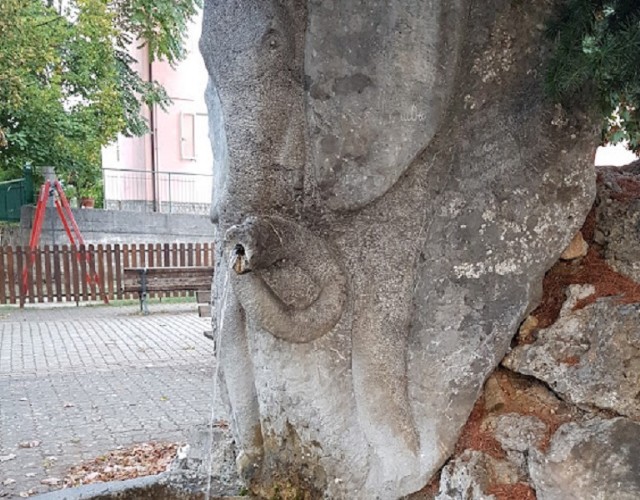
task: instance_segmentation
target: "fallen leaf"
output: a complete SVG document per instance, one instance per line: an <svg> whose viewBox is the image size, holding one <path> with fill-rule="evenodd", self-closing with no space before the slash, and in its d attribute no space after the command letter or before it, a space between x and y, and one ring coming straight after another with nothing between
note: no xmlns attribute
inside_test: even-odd
<svg viewBox="0 0 640 500"><path fill-rule="evenodd" d="M17 455L13 454L7 454L9 455L4 455L0 456L0 463L3 462L15 459Z"/></svg>
<svg viewBox="0 0 640 500"><path fill-rule="evenodd" d="M32 472L28 472L30 473L25 473L25 477L30 478L35 477L36 475L36 473Z"/></svg>
<svg viewBox="0 0 640 500"><path fill-rule="evenodd" d="M119 447L115 450L87 462L82 463L71 468L63 480L64 488L99 482L124 480L144 476L157 474L166 471L169 465L175 456L178 447L178 443L142 443L127 448Z"/></svg>
<svg viewBox="0 0 640 500"><path fill-rule="evenodd" d="M12 478L8 478L2 482L3 486L8 486L15 483L16 481L16 480Z"/></svg>
<svg viewBox="0 0 640 500"><path fill-rule="evenodd" d="M41 443L41 441L37 440L30 440L32 441L27 441L21 442L18 444L18 448L22 448L22 449L39 447Z"/></svg>
<svg viewBox="0 0 640 500"><path fill-rule="evenodd" d="M75 404L74 404L70 402L65 402L63 406L64 408L68 408L75 407Z"/></svg>
<svg viewBox="0 0 640 500"><path fill-rule="evenodd" d="M58 485L61 481L61 479L53 477L49 477L51 478L46 478L42 480L41 479L41 484L52 486Z"/></svg>
<svg viewBox="0 0 640 500"><path fill-rule="evenodd" d="M19 401L24 402L28 401L29 400L25 397L21 398L20 397Z"/></svg>

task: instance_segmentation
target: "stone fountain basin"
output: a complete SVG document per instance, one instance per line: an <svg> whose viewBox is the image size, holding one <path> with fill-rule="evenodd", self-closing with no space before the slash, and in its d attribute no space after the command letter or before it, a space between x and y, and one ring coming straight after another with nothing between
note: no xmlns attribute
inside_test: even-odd
<svg viewBox="0 0 640 500"><path fill-rule="evenodd" d="M46 493L35 497L41 500L109 500L113 499L126 500L205 500L205 493L201 491L187 491L168 484L165 474L150 476L123 481L98 483ZM242 496L220 496L213 493L206 500L250 500L254 497Z"/></svg>

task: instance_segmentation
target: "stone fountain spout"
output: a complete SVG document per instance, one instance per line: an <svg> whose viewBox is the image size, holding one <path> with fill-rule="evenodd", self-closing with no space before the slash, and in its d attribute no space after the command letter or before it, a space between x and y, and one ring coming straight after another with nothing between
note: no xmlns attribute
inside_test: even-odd
<svg viewBox="0 0 640 500"><path fill-rule="evenodd" d="M318 339L330 331L339 322L344 306L347 292L346 279L331 249L323 240L298 224L280 217L249 217L240 225L231 227L227 232L226 239L229 250L231 265L234 271L231 281L233 289L250 320L279 339L295 343L306 343ZM303 300L289 300L280 293L277 285L281 282L294 289L297 285L306 289L292 295ZM293 284L286 276L294 273L301 277L298 285Z"/></svg>

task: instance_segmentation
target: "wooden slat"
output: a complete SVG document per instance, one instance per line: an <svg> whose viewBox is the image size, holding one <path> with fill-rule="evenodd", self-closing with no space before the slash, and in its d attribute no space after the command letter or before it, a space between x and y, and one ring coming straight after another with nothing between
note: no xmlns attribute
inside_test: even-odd
<svg viewBox="0 0 640 500"><path fill-rule="evenodd" d="M157 285L161 284L170 288L172 284L179 284L190 285L194 287L193 290L204 289L210 282L210 277L206 275L195 275L191 276L169 277L163 276L159 277L155 276L147 276L146 279L147 284L151 285L152 284Z"/></svg>
<svg viewBox="0 0 640 500"><path fill-rule="evenodd" d="M205 256L204 261L204 265L206 266L210 266L214 264L213 259L213 245L209 244L210 243L205 243L204 246Z"/></svg>
<svg viewBox="0 0 640 500"><path fill-rule="evenodd" d="M118 299L127 299L132 296L129 294L123 294L122 289L122 277L121 264L126 268L129 264L129 248L127 244L124 244L122 248L122 264L120 260L120 256L119 245L116 244L115 247L116 271L116 285L117 295Z"/></svg>
<svg viewBox="0 0 640 500"><path fill-rule="evenodd" d="M179 260L178 245L175 243L173 243L172 248L172 255L171 266L176 267L179 265ZM170 296L176 297L180 295L179 292L175 291L170 294Z"/></svg>
<svg viewBox="0 0 640 500"><path fill-rule="evenodd" d="M42 261L42 252L39 246L35 250L35 295L34 299L37 299L38 302L44 302L44 289L43 284Z"/></svg>
<svg viewBox="0 0 640 500"><path fill-rule="evenodd" d="M194 250L193 243L188 243L186 249L187 256L187 260L186 262L187 266L193 266L195 261ZM187 291L187 296L193 297L194 295L194 291L189 291L188 293Z"/></svg>
<svg viewBox="0 0 640 500"><path fill-rule="evenodd" d="M162 276L166 275L169 276L178 275L176 276L185 275L192 275L213 276L214 271L214 267L200 267L193 266L189 267L172 267L168 268L162 267L142 267L124 268L123 273L126 275L136 275L142 271L140 270L147 269L147 276Z"/></svg>
<svg viewBox="0 0 640 500"><path fill-rule="evenodd" d="M94 245L90 244L86 245L87 259L86 258L87 272L90 277L88 285L89 300L94 301L98 299L97 287L95 279L96 275L96 267L95 250Z"/></svg>
<svg viewBox="0 0 640 500"><path fill-rule="evenodd" d="M54 245L54 265L58 269L56 276L57 300L62 302L62 294L63 290L61 285L60 276L60 270L62 269L64 278L64 296L66 301L70 302L75 299L73 286L74 278L72 269L73 263L73 258L69 246L64 245L60 248ZM60 257L62 260L62 268L60 266Z"/></svg>
<svg viewBox="0 0 640 500"><path fill-rule="evenodd" d="M122 263L123 267L128 267L129 265L129 260L130 256L129 247L125 242L122 246ZM121 296L125 299L129 299L131 298L131 294L126 293Z"/></svg>
<svg viewBox="0 0 640 500"><path fill-rule="evenodd" d="M203 304L201 303L210 304L211 302L211 291L209 290L197 290L196 293L196 299L198 303Z"/></svg>
<svg viewBox="0 0 640 500"><path fill-rule="evenodd" d="M94 301L98 299L97 289L97 285L95 280L96 274L96 266L95 249L94 245L91 244L86 246L87 258L86 257L87 272L90 276L90 280L88 284L88 289L90 296L89 300Z"/></svg>
<svg viewBox="0 0 640 500"><path fill-rule="evenodd" d="M195 259L194 252L194 246L192 243L188 243L190 244L187 244L187 260L186 265L189 266L194 266Z"/></svg>
<svg viewBox="0 0 640 500"><path fill-rule="evenodd" d="M22 281L23 259L23 254L21 246L17 246L15 250L16 260L16 270L15 274L16 282L18 290L19 301L20 307L24 307L25 303L25 291L23 287Z"/></svg>
<svg viewBox="0 0 640 500"><path fill-rule="evenodd" d="M146 252L147 258L146 265L149 267L155 267L154 245L150 243L148 243ZM150 298L154 298L156 297L156 293L150 293L149 296Z"/></svg>
<svg viewBox="0 0 640 500"><path fill-rule="evenodd" d="M147 257L146 264L147 267L155 267L154 245L150 243L149 242L146 246L146 253Z"/></svg>
<svg viewBox="0 0 640 500"><path fill-rule="evenodd" d="M82 292L80 286L80 262L78 259L78 247L74 245L69 247L69 264L71 267L71 278L73 281L73 298L76 302L80 302L80 296Z"/></svg>
<svg viewBox="0 0 640 500"><path fill-rule="evenodd" d="M113 255L114 251L111 244L107 244L105 248L106 282L107 280L106 289L108 294L109 300L114 300L116 297L116 292L114 289L114 268ZM119 254L119 248L118 251Z"/></svg>
<svg viewBox="0 0 640 500"><path fill-rule="evenodd" d="M4 247L0 246L0 304L7 304L7 288L5 272L6 266Z"/></svg>
<svg viewBox="0 0 640 500"><path fill-rule="evenodd" d="M78 250L80 258L79 261L79 274L81 289L81 300L89 300L89 286L86 278L88 269L86 259L87 250L86 245L80 245Z"/></svg>
<svg viewBox="0 0 640 500"><path fill-rule="evenodd" d="M175 243L173 243L171 251L171 266L174 267L178 267L179 265L178 245Z"/></svg>
<svg viewBox="0 0 640 500"><path fill-rule="evenodd" d="M202 247L201 243L196 243L195 246L195 265L197 266L201 266L202 264Z"/></svg>
<svg viewBox="0 0 640 500"><path fill-rule="evenodd" d="M138 267L137 250L137 248L136 244L132 244L131 247L131 267Z"/></svg>
<svg viewBox="0 0 640 500"><path fill-rule="evenodd" d="M113 298L109 292L109 283L105 271L105 255L104 248L102 244L98 244L96 248L96 254L99 279L100 280L102 295L107 297L109 299Z"/></svg>
<svg viewBox="0 0 640 500"><path fill-rule="evenodd" d="M26 247L23 247L24 257L24 265L27 266L27 275L28 297L30 303L35 303L36 301L34 281L34 272L35 264L34 259L35 255L35 251L32 252L30 248Z"/></svg>
<svg viewBox="0 0 640 500"><path fill-rule="evenodd" d="M46 287L46 291L47 301L52 304L54 297L54 287L52 271L52 265L51 261L52 257L50 245L44 245L44 262Z"/></svg>
<svg viewBox="0 0 640 500"><path fill-rule="evenodd" d="M171 256L170 245L166 242L163 246L163 267L170 267L171 265Z"/></svg>
<svg viewBox="0 0 640 500"><path fill-rule="evenodd" d="M155 259L154 261L156 266L161 267L163 267L162 254L162 248L161 244L158 243L154 245ZM163 293L158 295L161 297L164 297L169 296L165 293Z"/></svg>
<svg viewBox="0 0 640 500"><path fill-rule="evenodd" d="M10 245L6 250L7 277L8 293L9 302L12 304L16 304L15 274L14 269L14 250Z"/></svg>
<svg viewBox="0 0 640 500"><path fill-rule="evenodd" d="M179 246L179 265L182 267L186 266L186 247L184 243L180 243Z"/></svg>
<svg viewBox="0 0 640 500"><path fill-rule="evenodd" d="M204 286L201 282L200 283L180 284L147 284L147 292L155 291L153 292L176 291L193 291ZM140 289L139 283L134 284L123 285L123 290L133 293L137 293Z"/></svg>
<svg viewBox="0 0 640 500"><path fill-rule="evenodd" d="M209 304L201 304L199 305L198 306L198 311L199 317L201 317L206 318L211 317L211 305Z"/></svg>
<svg viewBox="0 0 640 500"><path fill-rule="evenodd" d="M147 267L147 263L146 244L139 244L138 247L138 253L139 251L138 260L138 265L142 267Z"/></svg>
<svg viewBox="0 0 640 500"><path fill-rule="evenodd" d="M179 245L180 265L181 267L185 267L187 262L186 255L186 247L184 243L180 243ZM180 292L179 296L184 297L188 296L187 295L186 291L181 291L183 292Z"/></svg>

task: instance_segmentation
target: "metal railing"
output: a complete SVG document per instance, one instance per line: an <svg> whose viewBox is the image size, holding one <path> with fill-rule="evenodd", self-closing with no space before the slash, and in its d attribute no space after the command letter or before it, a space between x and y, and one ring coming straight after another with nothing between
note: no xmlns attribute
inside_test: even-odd
<svg viewBox="0 0 640 500"><path fill-rule="evenodd" d="M213 175L162 171L156 172L137 170L104 168L103 172L104 186L104 204L106 209L124 210L148 212L155 211L170 213L188 213L207 214L210 207Z"/></svg>

